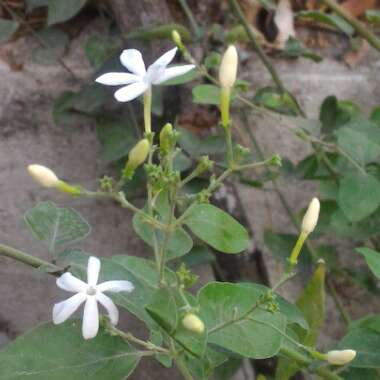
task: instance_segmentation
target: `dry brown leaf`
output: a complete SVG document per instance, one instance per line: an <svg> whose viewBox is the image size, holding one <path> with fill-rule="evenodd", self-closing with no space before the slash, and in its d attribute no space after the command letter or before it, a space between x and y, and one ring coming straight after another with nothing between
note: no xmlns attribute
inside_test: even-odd
<svg viewBox="0 0 380 380"><path fill-rule="evenodd" d="M274 21L278 29L278 34L276 38L276 44L278 48L282 49L285 47L286 43L290 37L295 37L294 18L294 14L291 5L290 0L280 0L277 6L274 17Z"/></svg>
<svg viewBox="0 0 380 380"><path fill-rule="evenodd" d="M343 8L354 16L358 17L364 14L366 10L371 9L375 7L377 3L377 0L346 0L341 4Z"/></svg>
<svg viewBox="0 0 380 380"><path fill-rule="evenodd" d="M343 58L344 62L351 68L354 68L360 64L366 57L369 51L369 45L367 41L363 40L361 43L361 45L358 50L347 52Z"/></svg>

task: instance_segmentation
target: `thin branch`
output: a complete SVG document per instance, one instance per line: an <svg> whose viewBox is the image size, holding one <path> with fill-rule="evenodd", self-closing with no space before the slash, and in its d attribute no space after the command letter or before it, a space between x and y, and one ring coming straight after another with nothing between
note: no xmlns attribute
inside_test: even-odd
<svg viewBox="0 0 380 380"><path fill-rule="evenodd" d="M64 272L64 268L59 267L49 262L36 257L24 252L11 247L4 244L0 244L0 255L10 258L30 266L34 268L38 268L42 267L46 269L49 274L58 275Z"/></svg>
<svg viewBox="0 0 380 380"><path fill-rule="evenodd" d="M367 40L376 50L380 51L380 40L360 22L353 16L348 12L334 0L320 0L325 4L337 14L350 24L360 36Z"/></svg>

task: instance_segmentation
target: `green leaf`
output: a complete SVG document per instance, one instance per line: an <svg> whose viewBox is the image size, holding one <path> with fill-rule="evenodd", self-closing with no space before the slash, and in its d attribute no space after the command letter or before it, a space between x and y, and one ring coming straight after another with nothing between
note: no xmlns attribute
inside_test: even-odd
<svg viewBox="0 0 380 380"><path fill-rule="evenodd" d="M229 283L218 283L210 283L200 290L198 297L200 308L200 316L205 323L209 333L208 338L208 342L222 347L243 356L258 359L271 357L277 354L281 346L286 323L286 318L280 313L271 314L257 307L249 317L235 322L232 322L217 330L213 331L217 327L229 322L233 319L238 319L247 313L258 300L262 294L262 290L253 284L248 285L246 284L242 285Z"/></svg>
<svg viewBox="0 0 380 380"><path fill-rule="evenodd" d="M375 108L374 108L371 113L370 119L379 127L380 125L380 106Z"/></svg>
<svg viewBox="0 0 380 380"><path fill-rule="evenodd" d="M348 368L348 369L341 373L341 374L345 380L359 380L357 379L364 380L377 380L379 379L379 375L377 371L372 369L356 368Z"/></svg>
<svg viewBox="0 0 380 380"><path fill-rule="evenodd" d="M65 32L58 28L54 27L49 27L37 32L36 36L44 45L33 50L33 60L40 64L44 64L48 65L52 64L56 64L58 60L62 57L65 51L67 45L69 41L69 37Z"/></svg>
<svg viewBox="0 0 380 380"><path fill-rule="evenodd" d="M320 330L323 325L325 317L325 265L319 265L306 287L303 293L296 303L299 308L303 313L309 326L309 330L301 330L296 326L292 327L297 334L296 338L299 338L300 342L301 343L311 347L315 346ZM297 373L300 368L296 363L285 358L281 358L279 362L276 374L280 380L287 380L296 373ZM288 342L284 342L284 344L292 344ZM292 348L297 349L297 347Z"/></svg>
<svg viewBox="0 0 380 380"><path fill-rule="evenodd" d="M226 253L238 253L248 248L250 240L247 230L231 216L215 206L208 204L198 204L193 207L189 215L185 220L185 223L196 236L217 250Z"/></svg>
<svg viewBox="0 0 380 380"><path fill-rule="evenodd" d="M380 206L380 183L374 176L367 174L365 175L359 173L355 174L347 174L340 182L338 197L338 203L344 214L351 222L357 222L371 215Z"/></svg>
<svg viewBox="0 0 380 380"><path fill-rule="evenodd" d="M364 328L359 328L348 332L348 333L341 341L338 346L339 349L347 349L347 348L355 350L357 353L356 357L350 364L351 367L363 368L380 368L380 334L372 330Z"/></svg>
<svg viewBox="0 0 380 380"><path fill-rule="evenodd" d="M358 118L348 123L342 128L337 131L336 134L338 138L338 146L355 161L360 165L363 166L368 163L375 161L380 155L380 130L374 122Z"/></svg>
<svg viewBox="0 0 380 380"><path fill-rule="evenodd" d="M48 0L48 25L64 22L76 16L79 12L84 6L88 0L64 0L66 1L58 0Z"/></svg>
<svg viewBox="0 0 380 380"><path fill-rule="evenodd" d="M302 332L302 337L301 341L306 345L311 346L315 346L321 328L324 322L325 318L325 265L320 263L309 281L303 293L297 301L296 304L303 314L309 326L309 328L305 334Z"/></svg>
<svg viewBox="0 0 380 380"><path fill-rule="evenodd" d="M148 312L156 322L168 332L171 333L176 329L178 321L177 308L175 301L170 291L166 288L159 288L154 294L150 302L145 307Z"/></svg>
<svg viewBox="0 0 380 380"><path fill-rule="evenodd" d="M309 19L335 27L350 36L353 34L354 30L352 26L342 18L335 14L329 14L318 11L302 11L297 13L297 17Z"/></svg>
<svg viewBox="0 0 380 380"><path fill-rule="evenodd" d="M365 11L365 15L367 20L372 24L379 24L380 22L380 11L375 9L369 9Z"/></svg>
<svg viewBox="0 0 380 380"><path fill-rule="evenodd" d="M288 58L296 58L301 57L306 58L318 63L322 61L322 57L318 54L311 50L305 47L301 42L296 39L292 37L290 37L287 41L285 47L285 49L281 51L282 52L278 55L281 57Z"/></svg>
<svg viewBox="0 0 380 380"><path fill-rule="evenodd" d="M34 234L36 238L46 243L51 250L83 239L89 235L91 229L89 225L76 210L69 208L60 208L51 202L42 202L26 212L24 217L27 225Z"/></svg>
<svg viewBox="0 0 380 380"><path fill-rule="evenodd" d="M0 19L0 43L3 43L7 41L18 28L19 27L19 23L15 21L11 20L4 19Z"/></svg>
<svg viewBox="0 0 380 380"><path fill-rule="evenodd" d="M124 120L105 118L97 119L97 127L96 131L102 146L102 158L108 162L114 162L126 157L131 149L137 142L137 138L131 125Z"/></svg>
<svg viewBox="0 0 380 380"><path fill-rule="evenodd" d="M170 39L171 41L172 35L172 31L175 30L180 34L182 39L186 42L191 40L190 32L186 27L180 24L174 23L168 23L170 24L155 25L144 27L139 28L130 33L125 37L128 39L137 39L147 41L158 39Z"/></svg>
<svg viewBox="0 0 380 380"><path fill-rule="evenodd" d="M220 88L215 85L209 84L199 84L201 85L196 85L192 90L193 102L199 104L206 104L219 105L220 101Z"/></svg>
<svg viewBox="0 0 380 380"><path fill-rule="evenodd" d="M380 279L380 253L372 249L366 247L362 247L360 248L356 248L356 251L364 256L365 259L367 264L372 272L376 277Z"/></svg>
<svg viewBox="0 0 380 380"><path fill-rule="evenodd" d="M85 51L87 58L93 67L100 68L105 62L116 54L121 47L122 43L121 39L117 36L118 37L106 35L106 36L95 35L88 38L85 45Z"/></svg>
<svg viewBox="0 0 380 380"><path fill-rule="evenodd" d="M115 380L124 380L132 373L139 361L140 355L119 337L111 336L101 330L91 342L84 340L81 334L81 321L71 320L61 325L55 326L51 323L45 323L17 339L0 352L0 371L2 379L13 380L52 380L83 379L100 380L110 379Z"/></svg>
<svg viewBox="0 0 380 380"><path fill-rule="evenodd" d="M194 134L184 129L181 129L181 133L178 141L181 146L190 156L194 158L198 158L202 155L207 155L220 154L225 152L226 148L225 137L221 135L212 135L201 138Z"/></svg>
<svg viewBox="0 0 380 380"><path fill-rule="evenodd" d="M199 73L196 68L186 73L177 77L168 80L160 84L161 85L171 86L174 85L180 85L188 83L198 78L199 77Z"/></svg>
<svg viewBox="0 0 380 380"><path fill-rule="evenodd" d="M254 100L257 104L280 113L294 116L298 115L298 110L296 105L294 101L291 96L287 93L281 94L276 89L269 87L265 87L257 90Z"/></svg>

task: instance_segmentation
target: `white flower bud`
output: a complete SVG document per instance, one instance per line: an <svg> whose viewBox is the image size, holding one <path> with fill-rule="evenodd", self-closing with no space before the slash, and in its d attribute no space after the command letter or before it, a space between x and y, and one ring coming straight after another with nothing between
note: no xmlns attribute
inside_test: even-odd
<svg viewBox="0 0 380 380"><path fill-rule="evenodd" d="M329 351L326 355L326 359L330 364L337 365L344 365L352 361L356 356L356 351L354 350L349 349L345 350L335 350Z"/></svg>
<svg viewBox="0 0 380 380"><path fill-rule="evenodd" d="M305 214L302 222L301 231L307 235L311 233L315 228L317 224L319 216L320 208L320 203L318 199L317 198L313 198L309 205L309 206Z"/></svg>
<svg viewBox="0 0 380 380"><path fill-rule="evenodd" d="M150 144L148 140L149 139L142 139L130 150L128 158L128 165L134 168L136 168L142 164L146 159L149 153L150 148Z"/></svg>
<svg viewBox="0 0 380 380"><path fill-rule="evenodd" d="M238 55L235 46L230 45L223 55L220 66L219 71L219 82L223 88L230 88L234 85L236 78L237 74L238 60Z"/></svg>
<svg viewBox="0 0 380 380"><path fill-rule="evenodd" d="M54 188L58 186L59 186L60 180L52 170L44 166L36 164L33 164L28 166L28 171L32 178L38 183L44 187L50 188Z"/></svg>
<svg viewBox="0 0 380 380"><path fill-rule="evenodd" d="M184 327L188 330L189 330L198 334L202 334L204 331L205 327L203 321L196 315L192 313L189 313L182 319L182 323Z"/></svg>

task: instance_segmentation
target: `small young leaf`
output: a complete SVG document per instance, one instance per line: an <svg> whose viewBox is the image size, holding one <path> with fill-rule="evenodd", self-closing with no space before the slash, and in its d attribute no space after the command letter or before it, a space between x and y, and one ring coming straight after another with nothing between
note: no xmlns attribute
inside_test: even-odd
<svg viewBox="0 0 380 380"><path fill-rule="evenodd" d="M2 379L52 380L85 379L91 374L91 380L103 380L107 379L118 380L124 380L131 374L139 362L140 356L127 342L119 337L113 336L101 330L95 338L89 342L83 339L81 332L81 320L70 320L63 324L56 326L51 323L45 323L24 335L19 337L0 352L0 373Z"/></svg>
<svg viewBox="0 0 380 380"><path fill-rule="evenodd" d="M48 25L64 22L72 18L79 13L79 12L83 7L86 4L87 0L64 0L66 1L58 0L48 0Z"/></svg>
<svg viewBox="0 0 380 380"><path fill-rule="evenodd" d="M367 264L374 275L379 279L380 279L380 253L372 249L366 247L362 247L360 248L356 248L356 251L364 256L365 259Z"/></svg>
<svg viewBox="0 0 380 380"><path fill-rule="evenodd" d="M199 84L201 85L197 85L192 89L193 101L194 103L203 104L219 105L220 101L220 88L215 85L209 84Z"/></svg>
<svg viewBox="0 0 380 380"><path fill-rule="evenodd" d="M61 247L66 244L72 243L84 239L90 232L90 227L89 225L78 212L70 208L60 208L51 202L41 202L25 213L25 221L27 225L32 231L36 238L47 244L52 251L57 247Z"/></svg>
<svg viewBox="0 0 380 380"><path fill-rule="evenodd" d="M196 236L217 250L226 253L238 253L248 248L250 240L247 230L231 216L215 206L208 204L197 204L191 211L190 215L186 218L185 223Z"/></svg>

